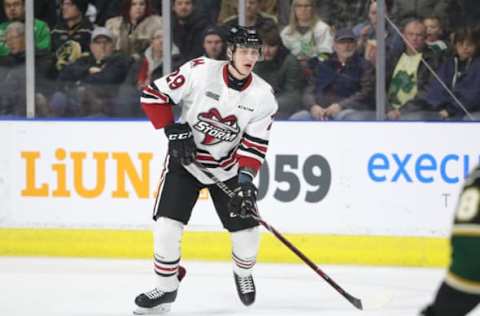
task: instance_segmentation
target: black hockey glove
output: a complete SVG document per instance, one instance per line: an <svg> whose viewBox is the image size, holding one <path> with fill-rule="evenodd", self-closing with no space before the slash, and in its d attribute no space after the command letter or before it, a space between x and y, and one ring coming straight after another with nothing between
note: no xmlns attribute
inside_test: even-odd
<svg viewBox="0 0 480 316"><path fill-rule="evenodd" d="M237 188L233 191L234 195L231 199L229 205L229 209L231 213L236 214L242 218L247 218L257 213L256 205L257 195L258 190L255 186L251 181L253 179L246 180L242 180L245 178L239 175L239 184Z"/></svg>
<svg viewBox="0 0 480 316"><path fill-rule="evenodd" d="M175 123L164 127L165 133L169 141L168 151L170 156L174 159L179 160L182 165L188 165L192 163L195 159L197 149L194 141L192 132L190 126L186 123Z"/></svg>

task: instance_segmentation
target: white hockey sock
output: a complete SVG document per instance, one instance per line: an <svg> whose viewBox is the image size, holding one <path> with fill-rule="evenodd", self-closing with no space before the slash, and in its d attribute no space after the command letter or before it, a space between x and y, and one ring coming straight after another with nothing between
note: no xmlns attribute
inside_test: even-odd
<svg viewBox="0 0 480 316"><path fill-rule="evenodd" d="M160 216L154 224L154 268L157 278L156 287L167 292L177 290L179 282L177 276L181 253L181 240L184 226L181 222Z"/></svg>
<svg viewBox="0 0 480 316"><path fill-rule="evenodd" d="M252 269L256 262L256 257L258 252L260 239L260 232L258 227L248 229L232 233L231 235L232 241L232 249L233 269L236 274L240 276L247 276L251 274Z"/></svg>

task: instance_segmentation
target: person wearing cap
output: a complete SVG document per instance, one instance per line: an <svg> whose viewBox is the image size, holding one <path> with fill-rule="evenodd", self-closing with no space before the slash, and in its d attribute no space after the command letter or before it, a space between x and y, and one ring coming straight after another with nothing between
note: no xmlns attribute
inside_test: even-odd
<svg viewBox="0 0 480 316"><path fill-rule="evenodd" d="M367 98L362 98L358 96L359 92L363 91L365 95L371 95L370 90L374 87L366 80L374 74L374 70L373 65L364 59L357 51L356 37L351 29L345 28L337 31L334 38L334 54L328 59L324 61L319 61L313 58L309 62L313 71L313 77L304 94L304 103L308 110L296 113L290 118L293 120L363 120L371 118L360 115L368 112L354 112L354 110L364 110L373 106L373 102Z"/></svg>
<svg viewBox="0 0 480 316"><path fill-rule="evenodd" d="M5 33L9 24L15 21L22 22L24 23L25 17L25 0L3 0L3 6L6 17L6 21L0 23L0 57L9 55L9 50L5 41ZM37 55L50 53L51 39L49 27L45 22L35 18L34 23L35 51Z"/></svg>
<svg viewBox="0 0 480 316"><path fill-rule="evenodd" d="M121 52L114 52L113 43L113 35L106 27L97 27L92 33L90 45L90 52L88 56L82 57L73 63L65 67L59 74L58 80L62 87L62 92L67 94L76 98L77 103L73 102L64 106L70 106L69 112L73 116L111 115L112 109L111 99L114 97L119 86L126 78L130 65L130 58Z"/></svg>
<svg viewBox="0 0 480 316"><path fill-rule="evenodd" d="M227 60L226 51L226 44L223 32L219 27L210 27L206 29L204 34L203 41L204 56L212 59L219 60Z"/></svg>
<svg viewBox="0 0 480 316"><path fill-rule="evenodd" d="M60 0L62 20L53 28L52 33L52 48L54 56L52 71L52 76L55 77L58 75L58 71L62 70L66 65L73 62L89 50L90 38L94 27L92 23L85 17L85 13L88 7L88 0Z"/></svg>

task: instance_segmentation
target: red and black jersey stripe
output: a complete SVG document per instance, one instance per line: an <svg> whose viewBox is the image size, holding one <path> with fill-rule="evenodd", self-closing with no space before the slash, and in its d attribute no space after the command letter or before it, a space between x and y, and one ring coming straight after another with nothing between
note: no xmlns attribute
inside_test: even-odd
<svg viewBox="0 0 480 316"><path fill-rule="evenodd" d="M167 95L159 91L158 87L153 83L146 87L142 90L141 101L141 105L144 111L156 129L162 128L174 121L171 98Z"/></svg>
<svg viewBox="0 0 480 316"><path fill-rule="evenodd" d="M262 163L265 158L267 151L269 141L255 137L245 133L239 147L237 151L237 158L241 167L247 167L251 168L258 171Z"/></svg>
<svg viewBox="0 0 480 316"><path fill-rule="evenodd" d="M196 160L201 163L207 168L221 168L227 171L234 167L237 161L235 154L236 149L234 148L225 156L217 160L207 151L201 149L197 149L197 153Z"/></svg>

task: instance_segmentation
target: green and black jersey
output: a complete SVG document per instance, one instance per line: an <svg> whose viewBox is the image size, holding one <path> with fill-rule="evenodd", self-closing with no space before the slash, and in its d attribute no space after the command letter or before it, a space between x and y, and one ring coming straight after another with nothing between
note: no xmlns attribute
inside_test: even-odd
<svg viewBox="0 0 480 316"><path fill-rule="evenodd" d="M477 166L465 183L457 205L451 239L452 253L452 261L445 281L452 287L460 291L472 294L480 294L480 166Z"/></svg>

